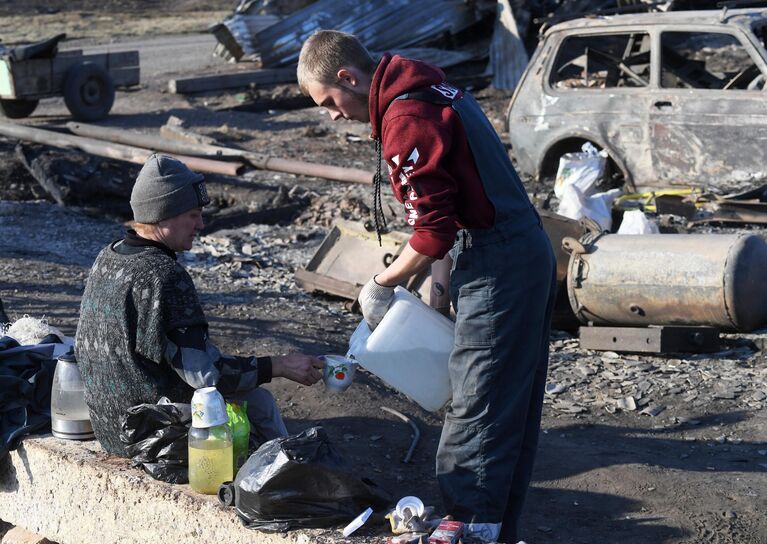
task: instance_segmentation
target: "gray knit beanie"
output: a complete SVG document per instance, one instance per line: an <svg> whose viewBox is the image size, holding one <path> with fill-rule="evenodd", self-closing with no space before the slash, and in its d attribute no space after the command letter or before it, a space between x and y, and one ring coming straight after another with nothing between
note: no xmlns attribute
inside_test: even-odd
<svg viewBox="0 0 767 544"><path fill-rule="evenodd" d="M152 154L147 160L138 175L131 194L130 202L135 222L153 224L186 212L194 208L202 207L210 203L202 175L191 171L184 163L167 155Z"/></svg>

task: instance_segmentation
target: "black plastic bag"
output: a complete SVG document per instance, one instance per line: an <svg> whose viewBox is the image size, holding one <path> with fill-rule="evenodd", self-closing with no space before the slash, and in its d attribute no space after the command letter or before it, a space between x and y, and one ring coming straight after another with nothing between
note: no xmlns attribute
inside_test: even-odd
<svg viewBox="0 0 767 544"><path fill-rule="evenodd" d="M127 454L131 458L133 466L140 466L154 478L165 482L181 484L188 483L188 431L189 419L184 417L181 410L172 404L143 404L129 408L121 418L120 423L121 428L120 439L125 445Z"/></svg>
<svg viewBox="0 0 767 544"><path fill-rule="evenodd" d="M280 532L297 528L320 528L348 522L369 507L380 511L393 501L390 495L371 481L357 476L348 471L343 460L334 449L322 427L313 427L299 434L267 441L253 454L238 472L234 484L236 510L244 525L252 529L270 532Z"/></svg>

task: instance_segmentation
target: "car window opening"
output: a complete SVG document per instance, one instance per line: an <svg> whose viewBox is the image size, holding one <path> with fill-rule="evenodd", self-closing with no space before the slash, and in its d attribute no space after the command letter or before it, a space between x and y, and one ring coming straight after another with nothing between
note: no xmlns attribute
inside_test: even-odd
<svg viewBox="0 0 767 544"><path fill-rule="evenodd" d="M734 35L720 33L689 32L664 32L661 36L661 87L669 88L724 90L761 90L764 85L764 78L757 65L744 47Z"/></svg>
<svg viewBox="0 0 767 544"><path fill-rule="evenodd" d="M649 85L650 77L650 36L646 33L628 33L622 34L599 35L567 38L563 43L551 74L550 83L554 88L563 89L592 88L645 87Z"/></svg>

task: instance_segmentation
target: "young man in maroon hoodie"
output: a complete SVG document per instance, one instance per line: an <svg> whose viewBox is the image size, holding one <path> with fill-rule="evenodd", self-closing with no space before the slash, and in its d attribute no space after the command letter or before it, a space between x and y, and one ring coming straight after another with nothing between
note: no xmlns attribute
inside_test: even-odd
<svg viewBox="0 0 767 544"><path fill-rule="evenodd" d="M453 392L437 453L437 476L447 513L466 523L467 532L480 540L516 543L519 516L532 471L537 444L548 359L549 326L555 291L555 259L539 218L494 129L471 96L446 82L442 70L422 62L385 54L377 64L356 37L336 31L318 31L304 43L297 67L300 88L336 120L342 118L370 123L379 158L385 158L394 195L401 202L413 235L399 257L384 271L369 280L358 296L364 318L373 329L385 315L393 295L393 288L427 266L432 265L433 301L447 298L456 310L455 345L448 364ZM380 169L375 182L374 211L377 229L382 225Z"/></svg>

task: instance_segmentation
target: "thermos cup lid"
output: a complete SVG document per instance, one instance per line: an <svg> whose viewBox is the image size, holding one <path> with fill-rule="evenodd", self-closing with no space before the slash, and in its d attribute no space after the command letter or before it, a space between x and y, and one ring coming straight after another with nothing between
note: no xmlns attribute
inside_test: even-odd
<svg viewBox="0 0 767 544"><path fill-rule="evenodd" d="M77 363L76 357L73 349L70 348L68 351L58 356L57 360L69 363Z"/></svg>
<svg viewBox="0 0 767 544"><path fill-rule="evenodd" d="M207 387L205 388L197 389L193 395L191 402L192 414L192 426L198 428L207 428L219 425L226 424L228 420L224 398L215 387Z"/></svg>

